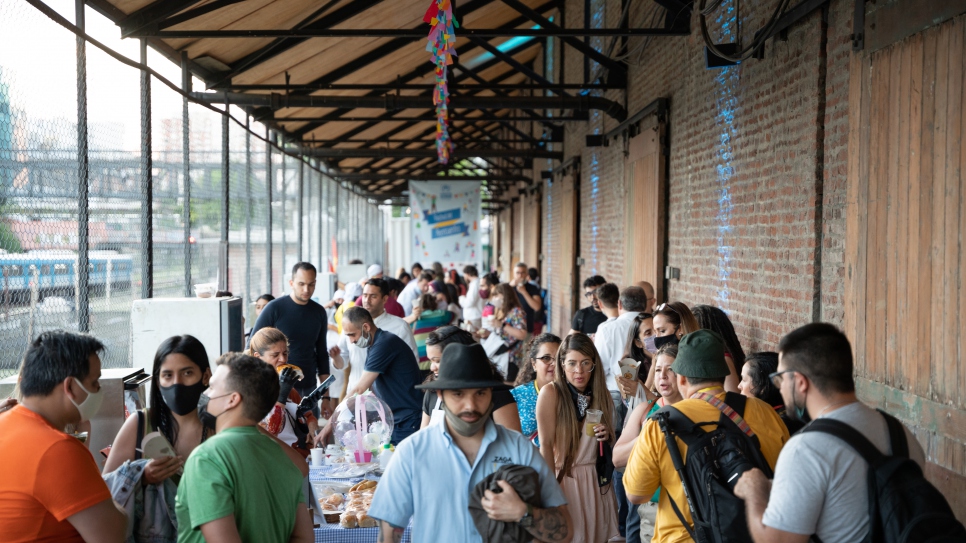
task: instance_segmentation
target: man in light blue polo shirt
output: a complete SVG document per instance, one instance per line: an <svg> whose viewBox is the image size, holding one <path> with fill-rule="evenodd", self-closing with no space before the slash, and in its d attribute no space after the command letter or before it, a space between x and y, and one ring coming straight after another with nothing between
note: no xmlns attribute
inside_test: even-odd
<svg viewBox="0 0 966 543"><path fill-rule="evenodd" d="M489 416L492 409L492 388L505 386L494 376L483 346L451 344L443 351L438 379L416 388L436 390L442 400L446 424L431 426L412 435L400 443L378 486L369 511L370 516L380 521L383 541L398 541L411 518L413 543L456 541L468 543L483 543L468 509L471 493L476 485L503 465L511 464L532 467L539 475L541 508L524 502L509 484L501 480L502 493L486 492L481 505L491 520L518 523L535 539L547 542L570 541L572 527L564 496L552 470L524 436L493 423Z"/></svg>

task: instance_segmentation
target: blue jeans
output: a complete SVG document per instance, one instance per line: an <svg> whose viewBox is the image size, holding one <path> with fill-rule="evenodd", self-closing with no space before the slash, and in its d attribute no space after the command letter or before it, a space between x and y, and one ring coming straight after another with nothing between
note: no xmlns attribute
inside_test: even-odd
<svg viewBox="0 0 966 543"><path fill-rule="evenodd" d="M634 509L634 506L629 507L629 503L622 483L622 474L615 470L613 474L613 481L618 507L618 526L620 535L626 537L626 522L628 518L629 509Z"/></svg>

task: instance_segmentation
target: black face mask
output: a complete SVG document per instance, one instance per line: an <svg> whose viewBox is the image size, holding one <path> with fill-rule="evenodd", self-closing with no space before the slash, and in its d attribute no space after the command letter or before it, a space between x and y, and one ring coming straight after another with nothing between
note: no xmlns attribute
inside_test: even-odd
<svg viewBox="0 0 966 543"><path fill-rule="evenodd" d="M678 344L680 340L675 334L664 336L654 338L654 344L656 349L658 350L667 344Z"/></svg>
<svg viewBox="0 0 966 543"><path fill-rule="evenodd" d="M171 411L180 416L186 415L197 408L199 399L202 393L207 387L201 380L193 385L185 385L177 384L167 387L163 387L159 386L160 393L165 403Z"/></svg>
<svg viewBox="0 0 966 543"><path fill-rule="evenodd" d="M216 430L217 417L221 415L214 415L208 412L207 407L211 397L201 394L197 402L198 416L204 428L212 431ZM229 395L227 394L220 396L214 398L219 398Z"/></svg>

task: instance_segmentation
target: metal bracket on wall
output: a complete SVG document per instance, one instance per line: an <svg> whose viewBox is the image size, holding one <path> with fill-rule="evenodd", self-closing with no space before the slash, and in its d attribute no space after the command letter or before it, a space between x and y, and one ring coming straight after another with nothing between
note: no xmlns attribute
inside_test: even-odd
<svg viewBox="0 0 966 543"><path fill-rule="evenodd" d="M853 31L851 36L853 52L863 51L864 47L865 37L864 33L865 27L865 0L854 0Z"/></svg>

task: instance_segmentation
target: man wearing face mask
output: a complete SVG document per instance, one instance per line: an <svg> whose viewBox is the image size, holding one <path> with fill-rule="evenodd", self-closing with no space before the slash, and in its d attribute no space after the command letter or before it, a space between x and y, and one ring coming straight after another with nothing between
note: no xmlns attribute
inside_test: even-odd
<svg viewBox="0 0 966 543"><path fill-rule="evenodd" d="M344 312L343 329L347 341L359 348L367 350L363 373L353 387L347 391L347 397L370 390L390 408L393 414L394 426L391 442L395 445L418 430L421 420L421 409L422 395L414 388L421 380L417 359L411 347L397 336L376 326L369 312L365 308L354 307ZM326 425L323 435L331 431L331 425Z"/></svg>
<svg viewBox="0 0 966 543"><path fill-rule="evenodd" d="M839 438L820 431L809 431L807 426L791 438L782 450L771 482L757 469L745 472L735 487L736 496L745 499L748 524L753 540L757 543L776 541L794 543L806 543L813 533L827 543L865 541L870 530L868 465L855 449ZM789 415L804 422L813 419L828 419L844 423L868 440L881 454L892 454L889 428L883 415L860 402L855 395L852 349L847 337L832 324L812 322L782 337L779 346L778 371L769 376L780 390ZM903 426L909 458L924 468L924 452L914 435Z"/></svg>
<svg viewBox="0 0 966 543"><path fill-rule="evenodd" d="M100 386L102 343L90 336L61 331L41 333L28 347L21 369L19 385L22 396L20 403L0 416L0 516L0 539L6 542L49 541L68 542L124 542L127 517L115 504L89 450L75 437L64 433L64 427L90 420L99 411L103 396Z"/></svg>
<svg viewBox="0 0 966 543"><path fill-rule="evenodd" d="M271 541L310 542L314 540L311 518L304 499L302 471L292 461L292 454L304 464L297 452L260 430L258 424L273 407L279 395L279 380L274 368L250 356L238 353L226 353L219 358L208 389L199 401L198 416L207 428L214 428L217 434L197 447L187 461L176 499L176 510L180 543L202 543L206 541Z"/></svg>
<svg viewBox="0 0 966 543"><path fill-rule="evenodd" d="M547 542L570 541L572 526L565 499L553 471L525 437L493 423L489 416L493 408L492 390L505 387L500 380L494 379L490 363L481 345L450 344L443 350L438 379L417 388L436 391L442 401L445 420L414 435L399 445L375 493L368 515L380 521L381 540L398 540L411 518L413 542L444 541L482 543L483 539L469 510L470 494L479 483L499 468L508 465L527 466L536 470L539 480L537 492L539 506L523 501L515 488L505 481L496 481L503 492L486 491L480 503L489 520L518 524L534 539ZM445 496L446 500L427 500L427 496Z"/></svg>

